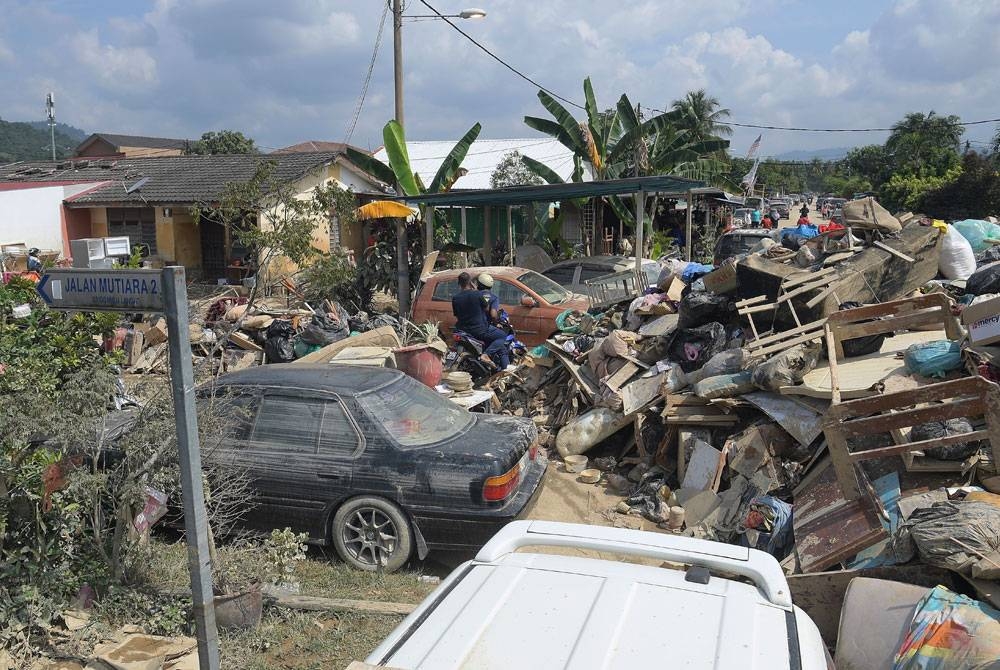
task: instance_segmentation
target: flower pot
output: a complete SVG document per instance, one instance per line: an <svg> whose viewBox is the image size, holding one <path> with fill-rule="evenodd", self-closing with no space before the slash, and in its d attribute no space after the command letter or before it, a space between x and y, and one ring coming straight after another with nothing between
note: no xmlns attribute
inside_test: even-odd
<svg viewBox="0 0 1000 670"><path fill-rule="evenodd" d="M418 344L392 350L394 351L396 362L396 368L432 388L440 383L443 370L443 362L441 353L427 344Z"/></svg>
<svg viewBox="0 0 1000 670"><path fill-rule="evenodd" d="M262 614L263 601L261 591L256 589L236 594L227 594L214 597L214 603L217 628L224 629L237 629L254 628L259 624Z"/></svg>

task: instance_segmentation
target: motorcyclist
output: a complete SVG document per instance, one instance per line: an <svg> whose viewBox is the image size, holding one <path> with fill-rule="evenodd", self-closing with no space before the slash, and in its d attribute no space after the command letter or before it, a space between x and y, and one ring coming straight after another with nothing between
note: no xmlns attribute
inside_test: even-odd
<svg viewBox="0 0 1000 670"><path fill-rule="evenodd" d="M40 251L38 248L32 248L28 250L27 270L39 273L43 272L43 263L39 257Z"/></svg>
<svg viewBox="0 0 1000 670"><path fill-rule="evenodd" d="M802 208L798 211L800 211L800 218L808 218L809 211L810 211L807 205L803 204Z"/></svg>
<svg viewBox="0 0 1000 670"><path fill-rule="evenodd" d="M455 329L466 332L472 337L483 341L486 346L484 353L495 364L504 369L510 365L509 354L505 345L506 332L490 324L499 318L499 302L489 290L493 284L492 277L484 272L473 283L470 273L462 272L459 276L459 292L452 297L453 313L457 320Z"/></svg>

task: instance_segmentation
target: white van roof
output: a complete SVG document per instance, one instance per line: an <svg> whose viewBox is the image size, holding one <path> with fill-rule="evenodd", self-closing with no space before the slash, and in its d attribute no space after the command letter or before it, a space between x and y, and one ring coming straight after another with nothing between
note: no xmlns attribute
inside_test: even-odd
<svg viewBox="0 0 1000 670"><path fill-rule="evenodd" d="M792 607L787 583L776 560L763 552L731 545L649 532L550 522L520 521L508 525L469 562L459 568L371 654L367 662L405 669L584 668L783 668L826 667L801 663L796 610ZM514 553L517 548L536 545L559 546L633 555L702 567L686 571L624 562L552 554ZM738 578L716 576L723 572Z"/></svg>

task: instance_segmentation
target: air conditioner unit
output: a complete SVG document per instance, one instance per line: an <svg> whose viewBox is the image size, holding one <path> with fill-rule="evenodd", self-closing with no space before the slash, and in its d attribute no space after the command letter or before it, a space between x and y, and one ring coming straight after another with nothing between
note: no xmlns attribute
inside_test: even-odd
<svg viewBox="0 0 1000 670"><path fill-rule="evenodd" d="M130 238L127 236L121 236L119 237L110 237L104 238L105 256L129 256L131 252Z"/></svg>
<svg viewBox="0 0 1000 670"><path fill-rule="evenodd" d="M104 239L102 238L84 238L82 239L71 240L71 253L73 260L73 267L80 268L89 268L98 267L102 265L101 261L106 257Z"/></svg>

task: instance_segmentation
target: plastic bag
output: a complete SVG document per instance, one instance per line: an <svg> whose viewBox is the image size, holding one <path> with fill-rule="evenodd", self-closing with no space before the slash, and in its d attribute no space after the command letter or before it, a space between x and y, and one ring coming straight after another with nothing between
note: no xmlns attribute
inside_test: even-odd
<svg viewBox="0 0 1000 670"><path fill-rule="evenodd" d="M966 284L966 292L975 295L980 295L994 293L1000 293L1000 261L998 261L981 266L973 273L969 277Z"/></svg>
<svg viewBox="0 0 1000 670"><path fill-rule="evenodd" d="M266 329L266 338L264 349L267 363L286 363L295 360L294 347L291 338L296 334L290 322L283 320L276 320Z"/></svg>
<svg viewBox="0 0 1000 670"><path fill-rule="evenodd" d="M711 272L716 268L712 265L707 265L694 262L689 262L681 274L681 278L684 283L689 284L699 278L703 275Z"/></svg>
<svg viewBox="0 0 1000 670"><path fill-rule="evenodd" d="M693 389L695 395L704 399L709 399L733 397L755 390L750 370L732 374L728 374L706 377L694 384Z"/></svg>
<svg viewBox="0 0 1000 670"><path fill-rule="evenodd" d="M979 562L981 555L987 555L1000 545L1000 508L987 502L971 501L941 501L928 507L915 510L901 528L900 533L907 535L925 563L969 575L973 565ZM959 545L956 539L965 546Z"/></svg>
<svg viewBox="0 0 1000 670"><path fill-rule="evenodd" d="M879 352L884 342L889 333L878 334L849 339L842 342L845 357L855 357ZM839 310L849 310L865 306L859 302L850 301L844 303L839 306ZM870 321L862 321L861 323L866 323Z"/></svg>
<svg viewBox="0 0 1000 670"><path fill-rule="evenodd" d="M349 335L347 314L343 314L344 318L339 320L324 313L315 313L312 318L312 322L304 329L300 335L301 340L307 344L322 347L345 338Z"/></svg>
<svg viewBox="0 0 1000 670"><path fill-rule="evenodd" d="M1000 657L1000 612L984 603L951 591L943 586L938 585L926 593L916 606L904 638L895 656L892 670L970 670L995 668Z"/></svg>
<svg viewBox="0 0 1000 670"><path fill-rule="evenodd" d="M566 333L575 334L580 332L580 325L583 313L578 310L568 309L556 316L555 321L557 327L561 332Z"/></svg>
<svg viewBox="0 0 1000 670"><path fill-rule="evenodd" d="M687 328L677 329L672 335L668 349L668 357L679 364L682 370L686 373L699 369L713 356L726 348L727 341L725 328L721 323L713 322L696 328Z"/></svg>
<svg viewBox="0 0 1000 670"><path fill-rule="evenodd" d="M688 375L689 382L693 384L703 379L716 376L734 374L742 371L748 359L747 352L741 348L729 348L714 355L699 369Z"/></svg>
<svg viewBox="0 0 1000 670"><path fill-rule="evenodd" d="M910 441L915 442L929 440L935 440L950 436L971 433L975 430L967 418L960 417L939 421L930 422L914 426L911 431ZM972 441L927 448L923 449L924 454L929 457L941 460L956 460L960 461L977 452L982 447L983 442L979 440Z"/></svg>
<svg viewBox="0 0 1000 670"><path fill-rule="evenodd" d="M593 410L577 417L569 422L560 429L556 437L556 447L561 457L582 454L614 433L625 425L623 415L608 408L602 407Z"/></svg>
<svg viewBox="0 0 1000 670"><path fill-rule="evenodd" d="M807 342L790 348L780 353L757 366L753 371L752 378L754 386L766 391L779 392L781 387L797 384L809 372L815 368L818 362L822 346L819 342Z"/></svg>
<svg viewBox="0 0 1000 670"><path fill-rule="evenodd" d="M950 280L967 279L976 271L976 260L973 248L969 241L952 226L946 224L942 237L939 258L939 270L940 274Z"/></svg>
<svg viewBox="0 0 1000 670"><path fill-rule="evenodd" d="M740 537L739 541L742 546L764 550L780 561L786 557L792 548L793 537L792 533L793 529L792 522L793 514L791 505L773 497L767 495L754 497L751 501L746 515L739 526Z"/></svg>
<svg viewBox="0 0 1000 670"><path fill-rule="evenodd" d="M946 373L962 367L961 349L958 343L950 340L938 340L929 342L914 344L907 348L904 354L904 364L911 373L929 377L944 377Z"/></svg>
<svg viewBox="0 0 1000 670"><path fill-rule="evenodd" d="M1000 245L993 245L981 253L976 255L975 260L978 268L979 267L995 262L1000 261Z"/></svg>
<svg viewBox="0 0 1000 670"><path fill-rule="evenodd" d="M1000 225L994 224L984 220L970 219L960 221L956 221L952 226L969 242L976 253L982 252L993 245L987 240L996 239L1000 240Z"/></svg>
<svg viewBox="0 0 1000 670"><path fill-rule="evenodd" d="M736 314L733 302L725 296L704 292L691 291L682 298L678 308L678 327L683 328L690 328L703 325L714 321L724 323L731 321Z"/></svg>

